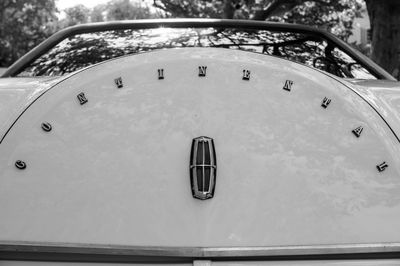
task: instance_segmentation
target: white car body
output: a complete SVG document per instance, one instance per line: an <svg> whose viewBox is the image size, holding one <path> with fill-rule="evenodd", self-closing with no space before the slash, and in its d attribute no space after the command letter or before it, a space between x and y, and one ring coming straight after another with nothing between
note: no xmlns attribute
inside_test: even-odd
<svg viewBox="0 0 400 266"><path fill-rule="evenodd" d="M394 81L367 81L342 79L319 70L280 58L235 50L212 48L182 48L160 50L109 60L61 77L41 78L0 78L0 265L84 265L101 261L105 263L181 263L189 265L398 265L400 246L400 120L399 112L400 100L399 83ZM214 139L217 167L215 193L211 199L199 200L192 196L190 178L190 156L192 140L200 135ZM201 77L199 67L205 66L207 72ZM82 93L88 101L83 103L77 96ZM24 162L26 167L16 167L16 161ZM159 79L159 69L163 69L163 79ZM119 78L122 82L122 88L114 81ZM43 123L51 124L51 129L43 127Z"/></svg>

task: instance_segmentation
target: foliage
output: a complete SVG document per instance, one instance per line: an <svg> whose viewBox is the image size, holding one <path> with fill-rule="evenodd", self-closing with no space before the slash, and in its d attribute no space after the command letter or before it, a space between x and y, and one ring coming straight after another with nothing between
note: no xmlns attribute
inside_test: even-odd
<svg viewBox="0 0 400 266"><path fill-rule="evenodd" d="M54 20L56 22L56 8L54 0L32 0L28 1L20 0L2 0L0 3L0 67L4 67L9 65L17 59L27 52L54 32L55 28Z"/></svg>
<svg viewBox="0 0 400 266"><path fill-rule="evenodd" d="M351 34L353 18L360 16L363 5L363 0L312 0L308 1L292 0L195 0L191 1L187 0L153 0L154 7L163 10L168 17L192 17L215 18L231 18L244 19L265 20L304 24L319 27L323 27L346 41Z"/></svg>
<svg viewBox="0 0 400 266"><path fill-rule="evenodd" d="M149 7L137 1L133 2L129 0L117 0L111 1L107 4L107 13L106 17L108 21L115 20L141 19L151 18L151 13Z"/></svg>
<svg viewBox="0 0 400 266"><path fill-rule="evenodd" d="M280 17L275 16L274 19L279 21L293 23L304 24L326 29L335 35L347 41L347 40L352 33L352 27L354 18L361 16L361 12L363 5L362 1L358 0L348 0L344 1L330 0L324 1L307 1L295 6L288 11L284 12Z"/></svg>
<svg viewBox="0 0 400 266"><path fill-rule="evenodd" d="M90 9L83 5L84 4L80 4L69 8L66 8L64 11L66 15L65 21L65 25L63 25L63 27L70 26L83 23L87 23L89 20L89 15Z"/></svg>
<svg viewBox="0 0 400 266"><path fill-rule="evenodd" d="M217 0L205 1L207 0L192 0L194 1L186 0L174 0L170 1L162 0L154 0L153 6L163 11L167 17L178 18L223 18L224 16L223 12L224 12L223 6L224 2ZM226 4L230 6L230 3Z"/></svg>
<svg viewBox="0 0 400 266"><path fill-rule="evenodd" d="M120 0L115 1L111 0L105 5L97 5L91 10L81 4L62 10L65 16L60 20L58 20L55 0L32 0L28 1L20 0L0 0L0 67L6 67L10 65L15 61L49 36L60 29L82 23L110 20L137 19L155 18L160 15L150 11L148 6L138 1Z"/></svg>
<svg viewBox="0 0 400 266"><path fill-rule="evenodd" d="M91 22L101 22L105 21L105 13L107 9L107 5L103 4L98 4L100 5L97 5L91 10L90 17Z"/></svg>

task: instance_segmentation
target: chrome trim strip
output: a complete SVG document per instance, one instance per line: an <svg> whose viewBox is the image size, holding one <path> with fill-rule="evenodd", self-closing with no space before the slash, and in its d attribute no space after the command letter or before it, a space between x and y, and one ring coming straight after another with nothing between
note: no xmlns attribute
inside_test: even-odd
<svg viewBox="0 0 400 266"><path fill-rule="evenodd" d="M190 165L190 169L197 167L208 167L216 169L216 166L215 165L207 164L198 164L196 165Z"/></svg>
<svg viewBox="0 0 400 266"><path fill-rule="evenodd" d="M12 241L0 241L0 259L2 258L2 254L6 252L25 253L46 253L92 255L132 256L172 257L191 258L230 258L245 257L250 259L254 257L299 256L332 255L355 254L368 254L391 253L396 253L396 257L400 257L400 243L353 244L327 245L282 246L258 247L171 247L149 246L111 245L71 243L37 242Z"/></svg>

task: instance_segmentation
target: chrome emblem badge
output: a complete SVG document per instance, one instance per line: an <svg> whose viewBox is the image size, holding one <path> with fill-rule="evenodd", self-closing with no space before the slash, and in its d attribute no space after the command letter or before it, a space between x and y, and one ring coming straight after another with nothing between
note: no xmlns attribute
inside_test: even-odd
<svg viewBox="0 0 400 266"><path fill-rule="evenodd" d="M192 143L190 161L190 177L192 193L193 197L199 199L203 200L208 199L213 197L215 189L216 177L216 172L217 168L216 163L216 159L214 143L212 138L202 136L193 139Z"/></svg>

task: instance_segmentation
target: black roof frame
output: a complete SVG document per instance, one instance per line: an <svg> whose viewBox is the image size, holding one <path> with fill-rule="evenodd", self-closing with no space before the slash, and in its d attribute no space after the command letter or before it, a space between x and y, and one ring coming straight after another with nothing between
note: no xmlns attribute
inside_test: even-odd
<svg viewBox="0 0 400 266"><path fill-rule="evenodd" d="M245 20L198 19L158 19L156 20L137 20L117 21L96 23L84 24L74 26L66 28L56 33L41 43L14 63L5 71L1 77L12 77L18 74L31 63L63 40L73 35L94 32L112 30L137 29L141 29L163 27L169 27L176 28L189 27L196 28L205 27L240 28L278 31L283 30L301 33L305 33L318 35L333 43L346 52L357 61L362 63L369 71L380 79L391 80L397 80L370 59L359 52L332 34L320 29L303 25L269 22Z"/></svg>

